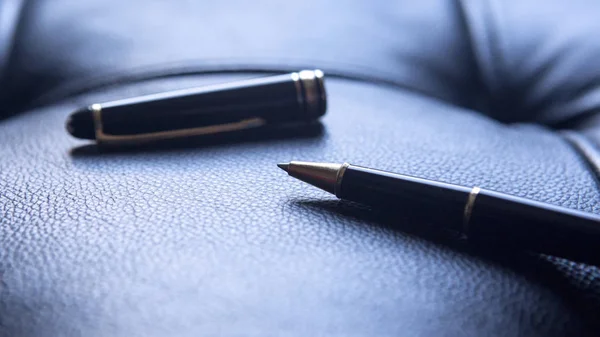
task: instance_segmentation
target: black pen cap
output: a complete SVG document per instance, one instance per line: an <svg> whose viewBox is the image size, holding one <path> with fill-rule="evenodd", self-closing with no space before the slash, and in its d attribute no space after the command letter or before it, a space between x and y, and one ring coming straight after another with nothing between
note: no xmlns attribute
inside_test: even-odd
<svg viewBox="0 0 600 337"><path fill-rule="evenodd" d="M221 84L161 93L92 105L77 111L67 121L67 129L74 137L90 139L108 143L133 143L189 136L219 133L273 124L311 122L324 115L326 108L326 95L323 72L319 70L306 70L289 74L272 76Z"/></svg>

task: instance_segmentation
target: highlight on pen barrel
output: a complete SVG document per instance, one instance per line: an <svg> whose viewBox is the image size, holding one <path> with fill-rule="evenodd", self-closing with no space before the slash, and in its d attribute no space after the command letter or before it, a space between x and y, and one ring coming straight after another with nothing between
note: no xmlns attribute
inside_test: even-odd
<svg viewBox="0 0 600 337"><path fill-rule="evenodd" d="M77 110L67 119L66 130L75 137L85 139L94 139L100 143L116 144L135 143L191 136L197 136L228 132L270 125L313 122L325 114L327 107L327 96L325 88L323 71L318 70L305 70L298 72L180 90L160 93L92 105Z"/></svg>

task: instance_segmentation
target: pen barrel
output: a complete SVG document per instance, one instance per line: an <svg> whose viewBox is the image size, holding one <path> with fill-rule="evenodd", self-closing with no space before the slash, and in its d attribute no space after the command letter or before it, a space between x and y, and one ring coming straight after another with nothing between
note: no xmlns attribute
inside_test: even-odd
<svg viewBox="0 0 600 337"><path fill-rule="evenodd" d="M184 136L189 134L180 131L193 129L201 134L219 132L223 130L233 130L261 125L298 122L307 122L317 119L325 113L326 105L326 97L322 71L316 70L274 76L156 94L104 103L89 108L100 116L96 118L96 131L100 123L101 133L108 140L120 140L119 136L125 136L136 140L135 135L155 134L163 138L173 131L178 131L177 135Z"/></svg>
<svg viewBox="0 0 600 337"><path fill-rule="evenodd" d="M343 172L337 196L344 199L405 213L410 213L445 228L466 234L470 241L486 244L511 247L565 258L581 262L600 265L600 216L497 192L476 188L471 188L350 165Z"/></svg>
<svg viewBox="0 0 600 337"><path fill-rule="evenodd" d="M434 224L444 224L449 230L462 231L463 210L471 189L456 185L382 171L351 165L344 171L340 186L338 197L344 199L366 204L383 209L392 209L399 212L416 215Z"/></svg>
<svg viewBox="0 0 600 337"><path fill-rule="evenodd" d="M597 265L600 264L600 216L593 214L579 211L487 190L481 190L476 197L472 210L468 227L468 238L488 243L496 243L556 256Z"/></svg>

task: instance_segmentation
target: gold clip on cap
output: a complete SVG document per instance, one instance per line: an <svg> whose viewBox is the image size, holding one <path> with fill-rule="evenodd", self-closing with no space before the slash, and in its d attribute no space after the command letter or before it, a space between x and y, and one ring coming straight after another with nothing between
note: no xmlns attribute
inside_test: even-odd
<svg viewBox="0 0 600 337"><path fill-rule="evenodd" d="M470 219L472 214L476 199L478 195L481 190L479 187L473 187L468 196L467 201L464 208L463 217L463 235L468 237L470 230Z"/></svg>
<svg viewBox="0 0 600 337"><path fill-rule="evenodd" d="M96 138L97 143L105 145L118 144L139 144L157 141L186 137L190 137L208 135L254 128L262 126L267 123L261 118L250 118L242 120L238 122L227 123L202 127L190 128L166 131L162 131L139 134L131 135L113 135L105 133L103 129L102 122L101 107L96 104L90 107L93 113Z"/></svg>
<svg viewBox="0 0 600 337"><path fill-rule="evenodd" d="M113 144L136 144L154 141L171 139L183 137L188 137L206 135L240 130L263 126L265 121L259 118L251 118L232 123L227 123L203 127L191 128L167 131L154 132L134 135L112 135L104 132L102 122L102 108L100 104L95 104L89 107L93 114L94 126L97 143L108 145Z"/></svg>

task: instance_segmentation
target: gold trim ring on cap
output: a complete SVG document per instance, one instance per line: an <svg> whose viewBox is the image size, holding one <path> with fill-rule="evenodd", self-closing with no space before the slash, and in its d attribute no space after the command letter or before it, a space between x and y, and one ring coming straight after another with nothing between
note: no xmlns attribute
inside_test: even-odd
<svg viewBox="0 0 600 337"><path fill-rule="evenodd" d="M312 115L319 115L319 92L317 81L317 77L314 71L310 70L304 70L299 72L299 76L304 88L305 95L305 99L307 110L307 114Z"/></svg>

